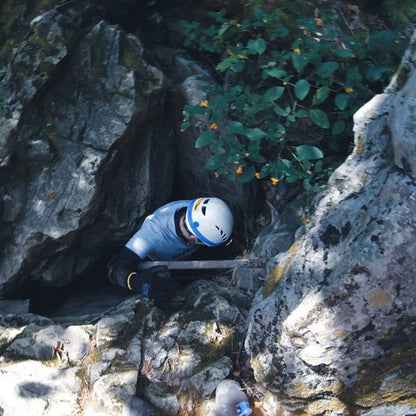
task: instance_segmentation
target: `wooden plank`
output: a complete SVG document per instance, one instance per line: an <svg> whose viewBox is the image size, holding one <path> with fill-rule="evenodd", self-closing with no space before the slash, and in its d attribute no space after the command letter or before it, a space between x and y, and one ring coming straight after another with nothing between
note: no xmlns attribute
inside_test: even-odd
<svg viewBox="0 0 416 416"><path fill-rule="evenodd" d="M179 270L202 269L230 269L250 264L248 259L237 259L235 260L206 260L172 261L147 261L139 263L138 268L140 270L156 266L165 265L171 270Z"/></svg>

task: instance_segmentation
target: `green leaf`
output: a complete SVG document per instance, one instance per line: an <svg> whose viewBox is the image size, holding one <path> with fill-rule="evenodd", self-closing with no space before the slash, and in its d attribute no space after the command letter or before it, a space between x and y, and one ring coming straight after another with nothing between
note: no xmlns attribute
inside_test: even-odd
<svg viewBox="0 0 416 416"><path fill-rule="evenodd" d="M212 143L211 152L213 154L218 152L222 153L223 151L222 146L223 148L224 143L222 139L217 139Z"/></svg>
<svg viewBox="0 0 416 416"><path fill-rule="evenodd" d="M207 108L199 105L194 105L196 106L188 107L189 116L200 115L198 114L206 115L208 112Z"/></svg>
<svg viewBox="0 0 416 416"><path fill-rule="evenodd" d="M306 191L310 191L312 188L311 183L310 185L310 180L306 178L303 181L303 186Z"/></svg>
<svg viewBox="0 0 416 416"><path fill-rule="evenodd" d="M265 102L271 102L276 100L280 98L284 92L286 88L278 86L275 86L270 88L264 93L263 100Z"/></svg>
<svg viewBox="0 0 416 416"><path fill-rule="evenodd" d="M200 23L193 21L189 22L185 20L180 20L180 24L184 29L185 31L189 33L189 32L193 31L196 27L200 26Z"/></svg>
<svg viewBox="0 0 416 416"><path fill-rule="evenodd" d="M336 62L323 62L318 68L316 72L316 74L322 78L328 78L339 68L339 64Z"/></svg>
<svg viewBox="0 0 416 416"><path fill-rule="evenodd" d="M208 159L205 164L205 168L211 170L217 170L225 161L225 155L223 154L216 154L208 158Z"/></svg>
<svg viewBox="0 0 416 416"><path fill-rule="evenodd" d="M263 71L263 78L270 77L279 79L287 75L287 72L281 69L277 68L272 68L274 69L271 69Z"/></svg>
<svg viewBox="0 0 416 416"><path fill-rule="evenodd" d="M301 79L295 84L294 89L296 97L300 100L302 100L306 97L310 90L310 85L308 81L303 79Z"/></svg>
<svg viewBox="0 0 416 416"><path fill-rule="evenodd" d="M248 157L250 160L254 162L263 164L266 163L266 159L260 154L257 152L250 152L249 156Z"/></svg>
<svg viewBox="0 0 416 416"><path fill-rule="evenodd" d="M248 102L254 104L259 102L260 100L261 102L262 96L259 94L249 94L247 98Z"/></svg>
<svg viewBox="0 0 416 416"><path fill-rule="evenodd" d="M282 124L278 123L277 125L275 137L280 139L286 132L286 130L284 126Z"/></svg>
<svg viewBox="0 0 416 416"><path fill-rule="evenodd" d="M302 108L300 108L300 109L294 112L294 116L298 118L301 118L308 117L308 113L309 114L307 110Z"/></svg>
<svg viewBox="0 0 416 416"><path fill-rule="evenodd" d="M229 104L229 103L225 96L221 95L218 95L212 100L216 110L222 113L228 108Z"/></svg>
<svg viewBox="0 0 416 416"><path fill-rule="evenodd" d="M337 108L342 111L345 110L349 100L349 95L345 93L340 93L335 96L334 102Z"/></svg>
<svg viewBox="0 0 416 416"><path fill-rule="evenodd" d="M362 82L362 76L360 72L360 70L358 66L354 66L348 70L346 75L347 83L354 83L354 81L360 82L361 80Z"/></svg>
<svg viewBox="0 0 416 416"><path fill-rule="evenodd" d="M257 141L266 136L266 133L262 130L259 128L256 128L252 129L247 129L245 133L245 134L249 140Z"/></svg>
<svg viewBox="0 0 416 416"><path fill-rule="evenodd" d="M260 102L260 103L254 105L249 107L246 107L245 112L246 110L247 115L252 116L256 114L261 111L268 110L270 105L267 103Z"/></svg>
<svg viewBox="0 0 416 416"><path fill-rule="evenodd" d="M269 35L270 40L273 41L280 37L284 37L290 33L288 29L284 27L279 25L270 32Z"/></svg>
<svg viewBox="0 0 416 416"><path fill-rule="evenodd" d="M266 16L264 12L261 8L257 7L254 7L253 10L253 14L256 19L261 20L265 18Z"/></svg>
<svg viewBox="0 0 416 416"><path fill-rule="evenodd" d="M281 107L277 106L278 107L274 107L273 110L276 114L282 117L286 117L290 112L290 108L288 107L285 108L287 109L282 109Z"/></svg>
<svg viewBox="0 0 416 416"><path fill-rule="evenodd" d="M337 48L335 52L338 57L343 58L349 58L353 57L353 55L351 51L347 49L341 48Z"/></svg>
<svg viewBox="0 0 416 416"><path fill-rule="evenodd" d="M235 103L235 107L237 111L243 111L245 106L245 96L241 96L240 94L240 96L236 98Z"/></svg>
<svg viewBox="0 0 416 416"><path fill-rule="evenodd" d="M314 95L313 100L313 105L316 105L320 104L325 101L328 97L330 92L330 88L328 86L325 86L318 88Z"/></svg>
<svg viewBox="0 0 416 416"><path fill-rule="evenodd" d="M256 39L250 39L247 43L248 54L254 54L256 53L260 55L264 53L266 49L266 43L264 39L260 38Z"/></svg>
<svg viewBox="0 0 416 416"><path fill-rule="evenodd" d="M262 70L263 69L272 68L276 67L277 63L278 62L272 61L270 61L265 64L261 65Z"/></svg>
<svg viewBox="0 0 416 416"><path fill-rule="evenodd" d="M321 150L318 148L314 146L306 145L300 145L295 148L296 154L300 159L311 160L322 159L324 156Z"/></svg>
<svg viewBox="0 0 416 416"><path fill-rule="evenodd" d="M233 134L228 134L223 137L226 143L228 144L229 148L228 156L230 157L230 161L234 163L234 158L233 154L238 153L239 153L239 150L240 142L237 136Z"/></svg>
<svg viewBox="0 0 416 416"><path fill-rule="evenodd" d="M236 180L236 174L233 172L226 172L226 178L231 182L235 182Z"/></svg>
<svg viewBox="0 0 416 416"><path fill-rule="evenodd" d="M281 159L281 160L277 162L276 167L279 169L277 170L281 170L281 174L288 174L292 175L296 174L296 170L291 161L290 161L286 159Z"/></svg>
<svg viewBox="0 0 416 416"><path fill-rule="evenodd" d="M225 10L224 8L219 11L214 11L216 12L210 11L209 12L208 10L207 15L213 18L218 22L224 21L223 20L223 18L226 12L226 8Z"/></svg>
<svg viewBox="0 0 416 416"><path fill-rule="evenodd" d="M315 173L319 173L322 172L323 166L323 164L321 160L317 161L314 167L314 171Z"/></svg>
<svg viewBox="0 0 416 416"><path fill-rule="evenodd" d="M299 181L299 176L297 175L290 175L290 174L286 176L286 181L289 183L293 183L297 182L298 179Z"/></svg>
<svg viewBox="0 0 416 416"><path fill-rule="evenodd" d="M239 92L236 85L225 92L224 97L229 101L234 101L237 97L237 95Z"/></svg>
<svg viewBox="0 0 416 416"><path fill-rule="evenodd" d="M216 66L216 70L220 71L224 71L229 68L235 63L239 61L239 59L237 56L233 55L226 58L222 61Z"/></svg>
<svg viewBox="0 0 416 416"><path fill-rule="evenodd" d="M298 73L301 73L305 67L307 65L308 61L304 55L300 55L296 53L293 53L292 56L292 62L295 68Z"/></svg>
<svg viewBox="0 0 416 416"><path fill-rule="evenodd" d="M226 32L232 25L229 23L223 23L221 26L220 30L218 31L218 35L219 37L223 37L223 36Z"/></svg>
<svg viewBox="0 0 416 416"><path fill-rule="evenodd" d="M269 164L265 164L261 169L259 173L261 178L267 177L271 171L271 166Z"/></svg>
<svg viewBox="0 0 416 416"><path fill-rule="evenodd" d="M237 121L231 121L228 125L229 130L234 133L237 134L245 134L245 129L242 123Z"/></svg>
<svg viewBox="0 0 416 416"><path fill-rule="evenodd" d="M231 69L238 73L243 71L245 67L246 63L244 60L239 60L239 61L234 63L231 67Z"/></svg>
<svg viewBox="0 0 416 416"><path fill-rule="evenodd" d="M217 32L217 27L213 25L212 25L207 28L202 30L202 33L211 37L215 36ZM205 38L206 40L206 37Z"/></svg>
<svg viewBox="0 0 416 416"><path fill-rule="evenodd" d="M212 141L215 137L215 132L211 130L208 130L201 134L196 141L195 146L195 148L200 148L205 146L212 142Z"/></svg>
<svg viewBox="0 0 416 416"><path fill-rule="evenodd" d="M265 110L265 108L266 104L262 103L260 103L249 107L246 107L245 110L246 114L251 117L252 116L264 110ZM267 105L268 107L268 104Z"/></svg>
<svg viewBox="0 0 416 416"><path fill-rule="evenodd" d="M303 172L301 172L302 174L306 176L305 174L311 169L311 164L309 160L305 159L301 160L300 161L300 167L302 168Z"/></svg>
<svg viewBox="0 0 416 416"><path fill-rule="evenodd" d="M243 172L240 176L239 174L238 176L241 182L246 183L253 179L255 174L255 168L252 166L248 167L244 167Z"/></svg>
<svg viewBox="0 0 416 416"><path fill-rule="evenodd" d="M370 67L366 74L366 77L368 81L373 82L380 80L387 71L388 73L388 68L383 66L373 66L371 67Z"/></svg>
<svg viewBox="0 0 416 416"><path fill-rule="evenodd" d="M393 41L393 35L392 31L388 30L383 30L379 31L372 32L368 40L368 45L369 51L373 52L373 53L381 50L386 49L388 50ZM402 7L406 7L404 4Z"/></svg>
<svg viewBox="0 0 416 416"><path fill-rule="evenodd" d="M334 135L338 135L345 131L346 125L344 121L342 120L337 120L334 124L332 128L332 134Z"/></svg>
<svg viewBox="0 0 416 416"><path fill-rule="evenodd" d="M314 123L318 126L322 127L323 128L329 128L329 121L327 116L322 110L316 109L312 109L309 111L309 115Z"/></svg>

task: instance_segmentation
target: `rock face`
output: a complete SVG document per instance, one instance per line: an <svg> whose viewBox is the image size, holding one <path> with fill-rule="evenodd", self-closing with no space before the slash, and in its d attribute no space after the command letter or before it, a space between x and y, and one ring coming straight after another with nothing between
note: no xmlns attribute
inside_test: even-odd
<svg viewBox="0 0 416 416"><path fill-rule="evenodd" d="M3 7L10 15L19 14L20 18L5 28L13 27L16 32L6 33L14 43L8 52L7 69L0 81L0 245L0 297L7 297L26 281L37 282L44 286L65 286L99 263L103 263L134 233L145 216L174 197L187 198L213 194L224 198L236 209L237 229L246 224L241 206L252 212L255 205L254 190L240 187L229 193L229 183L219 183L203 174L203 155L196 155L193 138L178 140L177 116L183 104L199 93L200 84L194 84L186 90L177 88L174 101L169 98L174 84L187 84L186 79L201 70L195 65L188 65L172 54L173 68L170 81L163 72L144 59L144 47L137 36L99 18L107 13L106 6L94 8L72 2L54 6L54 1L46 12L37 2L31 9L21 8L7 1ZM183 161L179 164L176 159L179 152ZM22 17L27 15L33 19L29 22ZM186 172L181 168L187 163Z"/></svg>
<svg viewBox="0 0 416 416"><path fill-rule="evenodd" d="M416 309L414 275L416 242L415 238L416 222L413 214L416 210L415 154L416 132L415 110L416 102L416 37L413 42L397 76L386 93L375 97L355 114L355 147L353 152L331 177L326 191L318 198L314 215L308 219L306 230L285 253L281 253L269 262L267 282L256 298L250 316L246 346L250 353L256 379L263 383L271 394L266 402L269 414L274 415L294 409L310 414L364 415L389 414L400 415L413 414L416 406L414 399L416 388L414 377Z"/></svg>
<svg viewBox="0 0 416 416"><path fill-rule="evenodd" d="M1 361L0 381L3 387L0 393L0 412L5 415L24 410L27 415L62 415L74 414L97 415L159 415L194 414L204 401L205 414L210 414L213 402L209 400L220 381L229 376L233 368L235 357L241 350L249 299L234 289L226 288L212 281L202 280L191 284L169 303L159 306L141 297L130 297L116 307L110 309L93 323L92 316L46 318L30 314L0 316L1 337L0 341Z"/></svg>
<svg viewBox="0 0 416 416"><path fill-rule="evenodd" d="M97 290L98 302L84 308L78 304L50 318L26 313L27 304L19 301L20 313L10 313L13 303L4 303L0 319L0 415L78 415L215 416L213 393L221 380L242 375L241 366L249 354L250 371L245 380L251 406L261 397L262 403L254 414L275 416L288 414L353 416L408 415L416 414L414 369L416 337L415 279L416 141L416 38L413 41L398 73L388 90L362 107L355 116L355 149L331 177L326 191L320 195L304 227L294 235L272 224L264 238L260 234L254 256L272 257L264 270L259 263L254 271L197 281L183 286L165 305L123 293L117 306L99 310L102 292ZM68 1L43 11L49 2L34 2L31 9L19 9L6 25L2 14L0 24L17 35L6 42L0 60L9 59L0 87L0 294L2 298L27 280L40 281L43 285L64 286L120 244L136 229L144 215L167 200L173 192L175 172L181 172L179 182L190 194L218 189L243 212L252 212L254 190L245 187L229 189L208 176L197 182L192 175L201 173L201 159L193 152L193 142L175 134L178 107L168 95L174 90L178 101L196 102L201 93L196 67L174 58L176 72L168 80L165 68L149 64L139 37L101 19L107 13ZM251 293L266 275L265 285L252 298ZM5 1L2 10L16 2ZM178 153L183 163L175 164Z"/></svg>
<svg viewBox="0 0 416 416"><path fill-rule="evenodd" d="M79 27L66 27L64 16L53 10L38 17L31 23L32 31L8 69L2 88L1 100L7 104L7 111L0 116L2 169L1 167L2 212L0 272L0 293L8 287L12 288L28 277L55 285L64 285L103 255L106 245L133 231L139 218L156 205L163 203L168 196L172 185L171 171L174 165L171 155L174 143L163 115L164 75L141 59L143 49L138 39L123 32L120 28L100 22L78 41L76 49L68 53L71 45L64 35L74 38ZM40 57L31 55L37 43L49 41L49 49L43 45L36 53L49 55ZM42 73L42 82L38 80L40 70L36 64L49 63ZM21 62L26 62L25 73L22 73ZM164 147L156 145L161 139L165 143ZM18 81L22 84L17 90L15 85Z"/></svg>

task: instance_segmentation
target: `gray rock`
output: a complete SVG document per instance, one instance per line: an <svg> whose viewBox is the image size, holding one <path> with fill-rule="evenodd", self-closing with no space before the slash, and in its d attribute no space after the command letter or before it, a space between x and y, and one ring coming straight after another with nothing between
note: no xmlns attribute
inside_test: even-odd
<svg viewBox="0 0 416 416"><path fill-rule="evenodd" d="M4 393L17 401L8 402L1 391L0 396L0 406L7 415L21 404L30 416L48 414L48 404L54 403L53 415L65 414L63 409L82 412L86 415L135 414L139 411L147 415L176 415L179 409L196 409L203 401L208 414L213 414L209 400L219 382L231 373L233 366L233 355L241 345L247 311L243 309L242 298L232 294L230 290L213 282L204 280L192 283L173 299L171 307L180 308L176 311L170 310L167 304L164 310L156 308L153 301L137 296L131 296L115 307L106 311L96 323L79 323L79 315L68 316L59 325L52 319L31 314L23 315L7 315L0 317L0 348L2 352L0 379L9 377L15 385L24 387L24 394L18 391L11 394L8 387ZM64 351L69 353L67 361L51 354L57 340L64 342Z"/></svg>
<svg viewBox="0 0 416 416"><path fill-rule="evenodd" d="M142 400L137 397L133 397L130 402L123 410L122 416L160 416L160 413L152 406L148 403Z"/></svg>
<svg viewBox="0 0 416 416"><path fill-rule="evenodd" d="M352 413L369 416L414 414L414 356L416 307L414 303L415 201L415 45L414 40L391 87L362 107L355 116L355 149L329 180L328 189L319 196L305 226L285 230L289 217L280 216L256 242L254 256L272 257L259 275L233 273L238 287L251 291L266 280L253 301L232 286L205 280L192 283L161 309L148 299L130 295L115 307L107 299L100 308L83 301L63 308L52 319L30 314L0 314L0 414L66 415L78 412L87 415L131 414L168 415L201 413L214 415L212 395L216 385L232 371L237 350L243 356L243 337L256 380L264 393L263 408L269 415L295 413L348 416ZM148 213L172 196L175 170L186 197L214 192L232 202L238 222L245 224L237 237L242 246L252 231L256 193L250 186L231 186L228 182L205 174L203 164L206 153L196 153L193 146L198 130L177 136L180 103L197 103L202 97L203 70L182 59L171 59L176 71L170 79L143 58L144 48L139 38L115 25L90 20L86 32L71 8L77 2L67 2L33 19L31 12L20 12L19 22L30 16L17 46L0 89L0 101L7 103L8 111L0 113L0 292L3 297L29 279L49 286L62 286L75 280L124 243ZM68 361L52 355L58 341L63 342ZM178 94L167 112L167 84ZM306 212L301 210L288 214L298 222ZM180 163L175 167L176 154L181 154Z"/></svg>
<svg viewBox="0 0 416 416"><path fill-rule="evenodd" d="M63 342L65 351L68 352L69 360L78 361L82 359L89 349L89 335L85 330L79 327L71 326L64 328L58 325L51 325L44 328L40 328L36 325L28 325L20 336L12 342L10 346L5 350L5 354L13 357L28 358L40 360L49 360L53 358L52 350L56 345L58 341Z"/></svg>
<svg viewBox="0 0 416 416"><path fill-rule="evenodd" d="M172 175L162 175L172 170L174 162L169 150L173 145L159 110L165 90L163 74L142 59L143 50L139 39L101 21L83 38L76 49L71 49L70 64L56 78L51 71L49 84L54 86L44 91L39 102L35 91L31 94L13 90L13 65L2 87L9 96L21 94L25 99L25 117L16 116L20 124L4 134L19 136L17 147L4 148L17 160L9 176L15 178L2 184L3 221L8 222L7 235L0 236L4 249L0 255L0 291L10 290L28 278L39 280L45 285L58 286L68 284L99 259L108 248L108 239L117 244L128 239L145 213L165 201L172 185ZM18 75L32 82L32 77L37 68L28 67L27 74ZM165 148L156 150L153 143L161 137L165 138ZM42 16L33 25L46 24L52 19ZM61 16L49 24L63 24ZM3 113L0 117L6 124L10 121ZM160 179L156 185L154 171ZM155 161L149 169L149 158ZM156 129L149 130L149 126L154 124ZM123 192L123 201L118 197ZM107 239L107 247L102 244ZM113 182L107 180L112 176Z"/></svg>
<svg viewBox="0 0 416 416"><path fill-rule="evenodd" d="M228 357L222 357L207 368L200 372L194 375L189 379L189 383L201 394L203 398L207 398L212 395L216 388L219 383L227 377L231 373L233 366L232 360Z"/></svg>
<svg viewBox="0 0 416 416"><path fill-rule="evenodd" d="M93 384L92 389L91 400L85 408L85 415L132 414L130 404L134 398L137 379L137 371L126 371L105 375L103 376Z"/></svg>
<svg viewBox="0 0 416 416"><path fill-rule="evenodd" d="M75 367L63 369L51 367L37 361L28 360L23 362L7 365L3 365L0 374L0 382L2 386L0 393L0 407L5 415L23 413L29 416L37 416L47 414L55 416L66 416L77 410L77 395L79 391L80 380L77 375L79 368Z"/></svg>
<svg viewBox="0 0 416 416"><path fill-rule="evenodd" d="M342 402L347 402L358 409L374 407L374 414L383 414L382 406L388 406L391 414L403 414L400 397L412 397L416 389L411 369L413 358L409 351L414 349L415 306L414 261L416 221L411 213L416 212L416 186L413 176L411 149L406 144L411 136L412 126L416 127L413 112L415 90L414 75L416 71L414 53L414 38L412 50L411 69L401 89L376 96L354 115L355 147L353 152L331 177L327 189L321 196L303 234L297 238L288 250L269 262L267 283L257 294L251 310L246 345L256 377L273 394L281 398L280 410L296 407L310 413L314 402L314 413L350 415ZM405 148L409 162L406 166L398 161L397 156ZM382 395L393 391L396 398L383 403ZM269 395L268 406L273 407L273 401Z"/></svg>

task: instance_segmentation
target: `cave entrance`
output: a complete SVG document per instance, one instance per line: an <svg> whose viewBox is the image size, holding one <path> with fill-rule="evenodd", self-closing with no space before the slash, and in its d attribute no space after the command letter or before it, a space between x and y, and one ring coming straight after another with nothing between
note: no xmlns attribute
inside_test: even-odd
<svg viewBox="0 0 416 416"><path fill-rule="evenodd" d="M62 287L50 287L42 285L39 281L27 281L22 286L10 299L15 300L29 301L29 313L50 317L92 315L97 315L101 314L110 308L116 306L131 295L126 291L111 284L107 278L105 268L106 262L100 261L87 272L83 274L74 282Z"/></svg>
<svg viewBox="0 0 416 416"><path fill-rule="evenodd" d="M28 281L9 299L21 302L22 306L29 304L29 313L35 314L52 318L77 317L87 316L94 320L95 316L100 317L111 308L115 307L128 298L136 295L123 288L111 284L107 277L106 266L108 262L108 257L96 263L88 272L84 273L74 282L62 287L48 287L43 285L38 281ZM171 274L179 283L179 287L184 287L195 280L204 279L211 279L218 275L231 275L230 269L224 272L204 269L194 269L190 270L171 270ZM200 251L186 260L215 260L224 259L223 253L214 249L202 247Z"/></svg>

